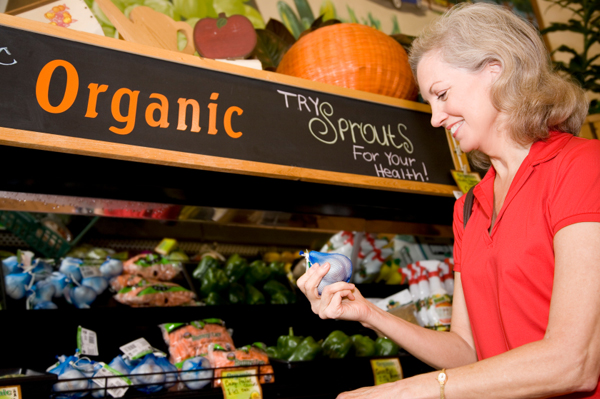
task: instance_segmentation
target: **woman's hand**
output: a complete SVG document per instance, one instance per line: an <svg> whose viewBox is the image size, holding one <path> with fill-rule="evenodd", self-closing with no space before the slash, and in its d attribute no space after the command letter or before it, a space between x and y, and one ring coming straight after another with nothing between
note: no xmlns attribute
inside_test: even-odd
<svg viewBox="0 0 600 399"><path fill-rule="evenodd" d="M371 303L363 297L353 284L342 282L335 283L328 286L323 290L322 295L319 295L317 288L322 278L326 275L330 266L327 262L322 265L314 264L298 279L297 284L298 288L302 291L311 303L311 307L313 312L323 319L339 319L355 321L366 323L371 312Z"/></svg>

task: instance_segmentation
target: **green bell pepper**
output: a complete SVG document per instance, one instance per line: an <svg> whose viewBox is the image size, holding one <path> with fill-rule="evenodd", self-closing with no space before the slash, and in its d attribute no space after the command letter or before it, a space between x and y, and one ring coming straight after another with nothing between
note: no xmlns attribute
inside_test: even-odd
<svg viewBox="0 0 600 399"><path fill-rule="evenodd" d="M370 337L357 334L350 337L352 341L355 351L355 355L358 357L369 357L375 355L375 341L370 338Z"/></svg>
<svg viewBox="0 0 600 399"><path fill-rule="evenodd" d="M204 274L201 279L201 284L200 291L201 297L206 297L212 292L220 292L228 285L228 281L224 271L219 268L209 268Z"/></svg>
<svg viewBox="0 0 600 399"><path fill-rule="evenodd" d="M285 267L285 263L280 261L273 261L268 266L270 270L273 277L285 277L287 273L286 274Z"/></svg>
<svg viewBox="0 0 600 399"><path fill-rule="evenodd" d="M246 291L244 287L239 283L232 283L229 287L228 293L229 301L232 304L242 304L246 302Z"/></svg>
<svg viewBox="0 0 600 399"><path fill-rule="evenodd" d="M242 257L238 254L232 254L227 260L224 267L225 273L230 283L236 282L239 278L243 276L248 268L248 263L246 259Z"/></svg>
<svg viewBox="0 0 600 399"><path fill-rule="evenodd" d="M305 338L301 336L295 336L292 327L289 327L289 334L280 336L277 341L277 348L281 359L288 359L292 354L298 346Z"/></svg>
<svg viewBox="0 0 600 399"><path fill-rule="evenodd" d="M259 260L254 260L249 266L244 276L245 283L254 285L258 282L261 282L266 280L271 276L271 272L267 265L265 261Z"/></svg>
<svg viewBox="0 0 600 399"><path fill-rule="evenodd" d="M223 305L227 304L225 300L223 298L219 293L213 291L208 294L208 295L204 300L205 304L208 305Z"/></svg>
<svg viewBox="0 0 600 399"><path fill-rule="evenodd" d="M317 342L312 336L308 336L298 345L292 354L288 359L290 361L307 361L315 359L318 354L322 351L322 340Z"/></svg>
<svg viewBox="0 0 600 399"><path fill-rule="evenodd" d="M265 349L265 351L269 358L280 359L287 360L282 358L277 347L275 346L270 346Z"/></svg>
<svg viewBox="0 0 600 399"><path fill-rule="evenodd" d="M288 304L292 303L289 298L287 294L280 292L278 292L271 296L270 300L270 304L277 305L284 304Z"/></svg>
<svg viewBox="0 0 600 399"><path fill-rule="evenodd" d="M265 304L266 300L262 292L261 292L256 288L250 284L246 284L246 303L251 305L258 304Z"/></svg>
<svg viewBox="0 0 600 399"><path fill-rule="evenodd" d="M271 297L270 304L281 304L296 303L296 295L290 289L280 282L273 279L263 285L263 290Z"/></svg>
<svg viewBox="0 0 600 399"><path fill-rule="evenodd" d="M395 342L390 339L386 337L378 337L375 341L375 356L396 356L399 351L399 346Z"/></svg>
<svg viewBox="0 0 600 399"><path fill-rule="evenodd" d="M192 276L197 279L201 279L206 272L209 268L215 268L219 267L219 261L215 258L211 256L204 256L201 260L195 270L193 271Z"/></svg>
<svg viewBox="0 0 600 399"><path fill-rule="evenodd" d="M339 330L335 330L327 336L323 343L323 354L331 358L344 358L348 353L353 346L353 342L351 338L343 332Z"/></svg>

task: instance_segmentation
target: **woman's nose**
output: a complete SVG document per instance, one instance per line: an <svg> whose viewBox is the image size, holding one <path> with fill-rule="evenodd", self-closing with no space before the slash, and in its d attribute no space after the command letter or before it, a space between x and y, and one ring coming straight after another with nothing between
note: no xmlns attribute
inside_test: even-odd
<svg viewBox="0 0 600 399"><path fill-rule="evenodd" d="M431 125L434 127L438 127L443 126L444 121L447 119L448 115L437 107L432 106L432 110Z"/></svg>

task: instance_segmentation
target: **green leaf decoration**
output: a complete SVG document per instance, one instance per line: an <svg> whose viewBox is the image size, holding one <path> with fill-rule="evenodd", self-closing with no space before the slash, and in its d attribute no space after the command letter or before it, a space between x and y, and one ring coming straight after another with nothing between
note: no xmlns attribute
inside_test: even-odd
<svg viewBox="0 0 600 399"><path fill-rule="evenodd" d="M300 20L298 17L287 3L283 1L278 1L277 6L278 11L281 18L282 23L288 28L295 38L298 38L304 29Z"/></svg>
<svg viewBox="0 0 600 399"><path fill-rule="evenodd" d="M284 39L268 29L256 29L257 37L257 44L254 51L254 55L261 63L263 70L275 71L284 55L291 45Z"/></svg>

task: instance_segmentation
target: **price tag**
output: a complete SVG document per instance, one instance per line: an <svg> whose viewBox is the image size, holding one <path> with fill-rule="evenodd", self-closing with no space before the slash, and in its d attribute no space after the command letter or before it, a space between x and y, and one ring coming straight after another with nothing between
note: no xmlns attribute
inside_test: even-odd
<svg viewBox="0 0 600 399"><path fill-rule="evenodd" d="M471 187L475 186L481 179L480 175L476 172L464 172L456 170L451 170L451 173L460 190L464 193L467 193Z"/></svg>
<svg viewBox="0 0 600 399"><path fill-rule="evenodd" d="M134 360L142 357L148 354L153 352L153 348L151 346L144 338L140 338L126 345L120 347L120 349L129 359Z"/></svg>
<svg viewBox="0 0 600 399"><path fill-rule="evenodd" d="M7 386L5 387L0 387L0 399L22 399L21 391L21 387L19 386Z"/></svg>
<svg viewBox="0 0 600 399"><path fill-rule="evenodd" d="M102 276L101 272L100 271L100 267L94 266L80 266L80 270L83 278Z"/></svg>
<svg viewBox="0 0 600 399"><path fill-rule="evenodd" d="M97 356L99 355L97 343L97 334L93 331L83 328L79 325L77 332L77 347L83 355Z"/></svg>
<svg viewBox="0 0 600 399"><path fill-rule="evenodd" d="M225 371L222 372L221 384L224 396L225 399L262 399L262 390L257 375L256 367L252 369L240 369Z"/></svg>
<svg viewBox="0 0 600 399"><path fill-rule="evenodd" d="M371 359L371 364L375 381L375 385L378 385L390 382L401 380L403 378L403 374L399 359L397 358L382 358L378 359Z"/></svg>
<svg viewBox="0 0 600 399"><path fill-rule="evenodd" d="M130 385L132 385L132 381L121 373L114 369L104 363L100 363L103 367L95 373L95 377L107 377L105 378L94 378L92 381L101 388L107 388L105 391L113 397L118 398L124 396Z"/></svg>

